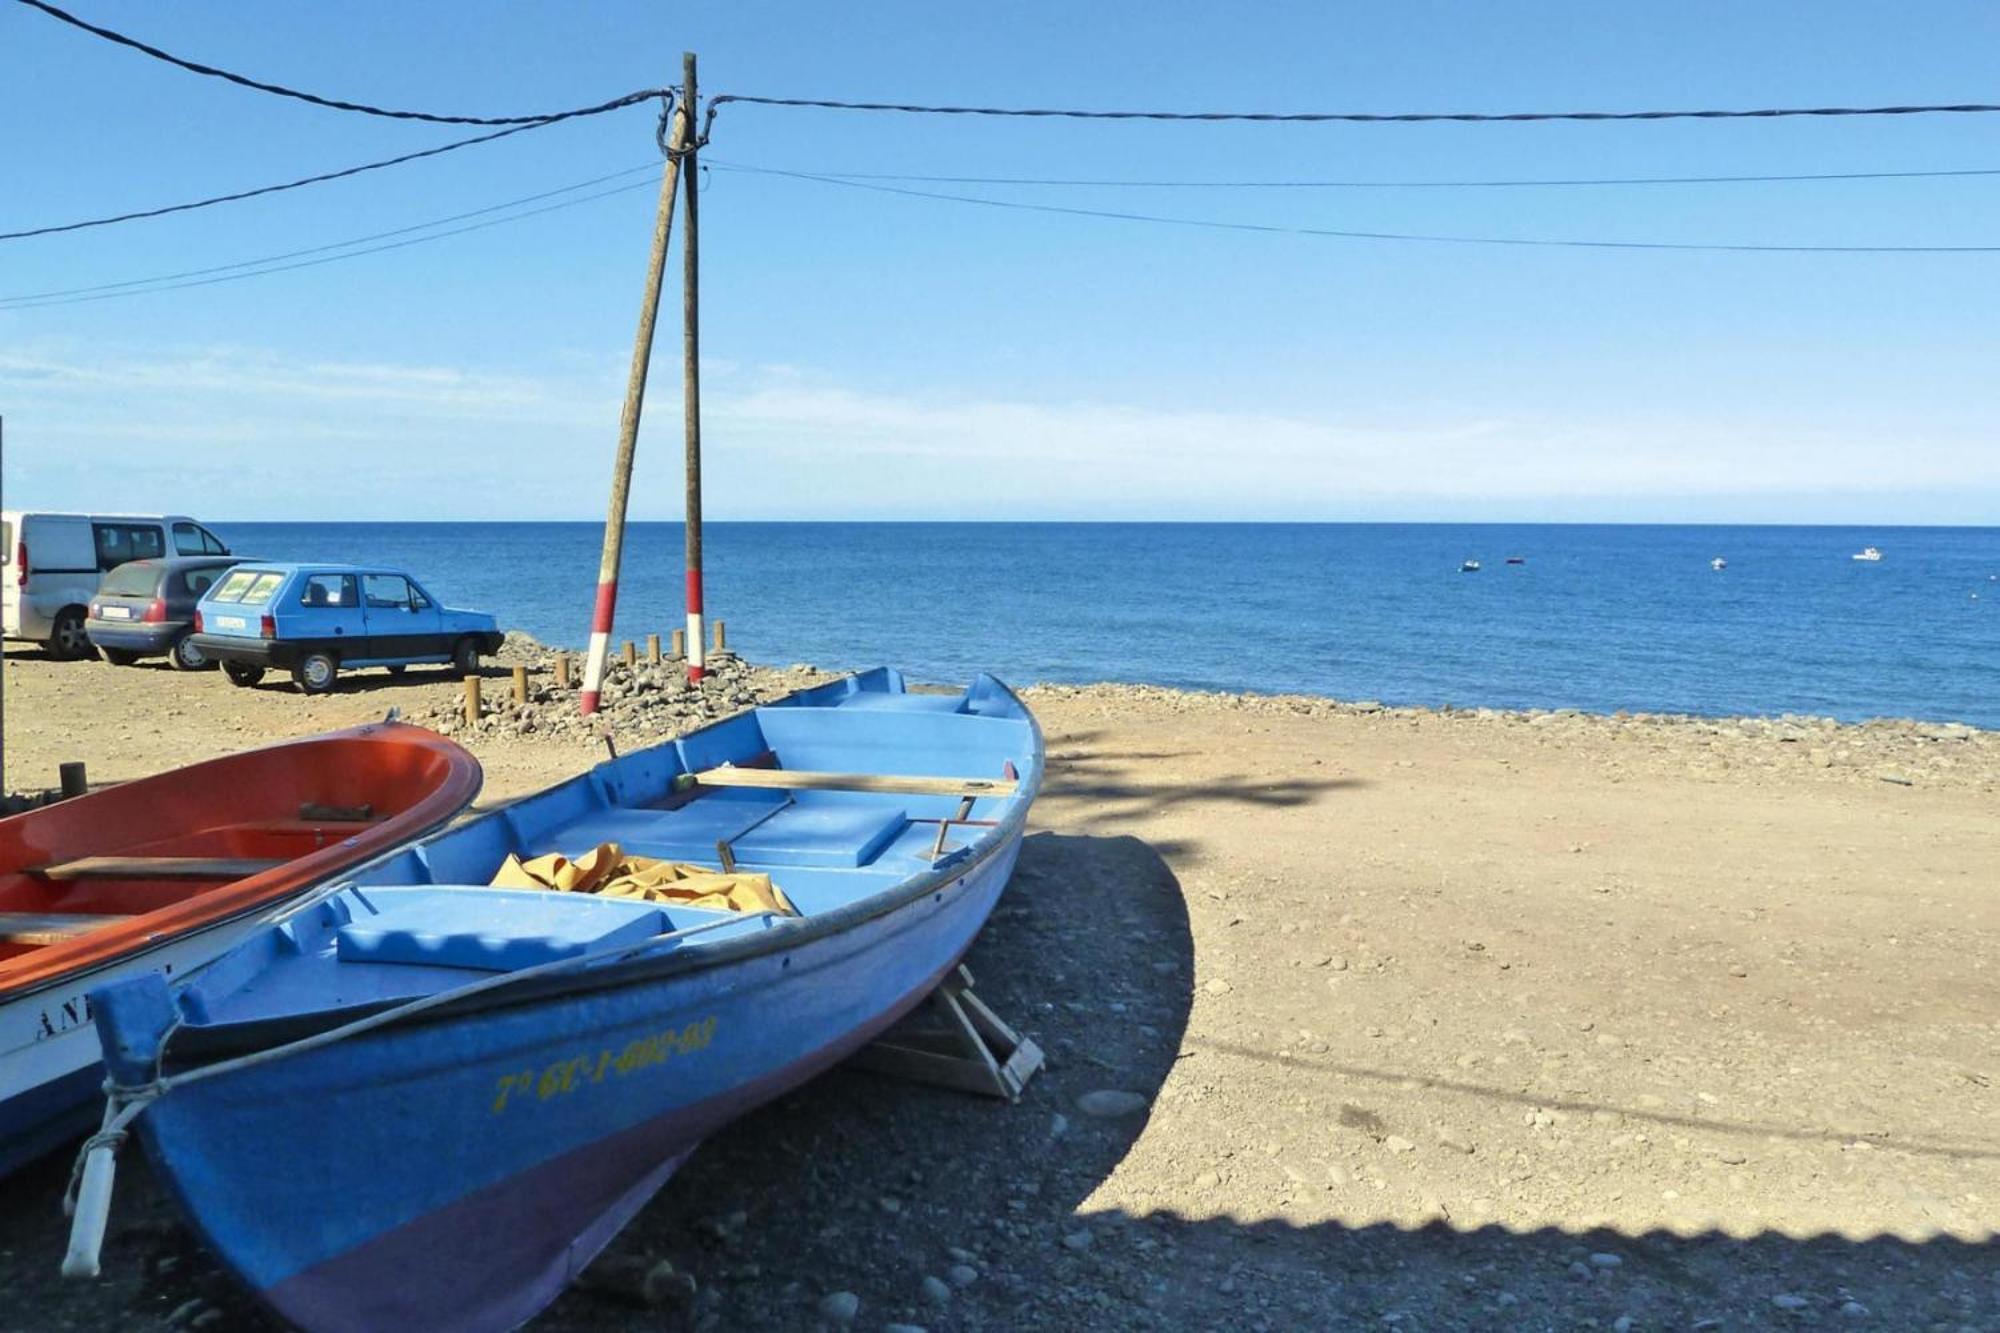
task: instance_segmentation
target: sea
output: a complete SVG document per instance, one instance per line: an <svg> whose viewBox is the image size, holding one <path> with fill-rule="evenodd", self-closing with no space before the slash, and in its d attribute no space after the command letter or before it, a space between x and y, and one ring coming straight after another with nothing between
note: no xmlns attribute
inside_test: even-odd
<svg viewBox="0 0 2000 1333"><path fill-rule="evenodd" d="M1209 690L1305 693L1402 705L1951 720L2000 729L2000 528L1910 527L1374 524L826 523L721 522L704 525L708 617L726 621L729 647L753 661L841 668L893 664L915 680L949 682L986 670L1011 683L1120 681ZM214 524L234 550L269 559L381 562L409 569L448 605L481 609L553 646L586 642L603 535L598 523ZM627 531L615 637L663 636L683 623L683 534L679 523L631 523ZM1878 563L1850 558L1871 545L1883 553Z"/></svg>

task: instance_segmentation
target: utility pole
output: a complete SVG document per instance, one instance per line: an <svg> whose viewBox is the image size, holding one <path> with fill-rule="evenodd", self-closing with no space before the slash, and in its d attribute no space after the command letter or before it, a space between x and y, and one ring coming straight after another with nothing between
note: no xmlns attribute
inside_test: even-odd
<svg viewBox="0 0 2000 1333"><path fill-rule="evenodd" d="M674 118L661 187L644 294L621 421L589 647L580 702L583 715L598 711L613 625L629 491L675 201L682 172L682 159L693 137L693 107L691 101L683 99ZM684 53L687 91L692 94L694 57Z"/></svg>
<svg viewBox="0 0 2000 1333"><path fill-rule="evenodd" d="M698 277L698 178L696 155L699 145L691 129L687 133L686 168L681 174L685 190L686 223L683 246L684 314L685 534L687 644L688 680L698 682L705 674L705 635L703 623L702 513L700 436ZM697 95L695 54L684 53L683 124L690 126Z"/></svg>

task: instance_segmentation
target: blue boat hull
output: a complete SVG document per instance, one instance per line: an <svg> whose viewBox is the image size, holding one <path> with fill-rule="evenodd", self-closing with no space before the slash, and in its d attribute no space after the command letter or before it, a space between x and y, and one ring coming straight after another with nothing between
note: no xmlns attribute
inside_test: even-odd
<svg viewBox="0 0 2000 1333"><path fill-rule="evenodd" d="M135 1126L157 1170L215 1254L282 1317L308 1330L509 1329L529 1319L569 1284L709 1134L840 1062L923 1001L972 945L1013 871L1025 823L1026 798L963 851L883 892L797 919L732 922L697 948L671 946L600 967L564 969L514 990L499 988L363 1034L304 1049L285 1047L303 1034L286 1016L202 1032L198 1018L175 1038L170 1070L270 1048L281 1054L183 1084L147 1107ZM99 1004L114 1069L156 1059L168 1001L110 991ZM285 932L264 953L307 948ZM315 1020L323 1029L355 1011L336 1007ZM1039 733L1023 763L1039 776ZM357 898L387 900L364 876Z"/></svg>

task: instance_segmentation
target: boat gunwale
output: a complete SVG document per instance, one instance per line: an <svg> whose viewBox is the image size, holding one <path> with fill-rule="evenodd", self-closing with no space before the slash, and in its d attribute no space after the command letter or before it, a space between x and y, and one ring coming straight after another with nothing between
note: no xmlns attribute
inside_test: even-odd
<svg viewBox="0 0 2000 1333"><path fill-rule="evenodd" d="M100 930L0 963L0 1006L9 1006L54 988L89 983L96 975L264 912L283 911L295 900L441 831L479 796L485 776L477 757L447 736L401 720L381 720L290 739L158 772L105 790L123 792L256 754L293 748L352 743L412 745L437 752L447 767L442 781L409 809L362 828L348 837L136 916L107 929L134 935L129 948L112 949L120 937ZM52 970L13 983L5 977L6 963L29 960L52 966ZM239 902L206 915L193 910L201 900L224 895ZM146 929L147 920L172 915L191 918ZM397 821L429 808L422 822L400 825ZM26 811L10 818L31 818L39 811Z"/></svg>
<svg viewBox="0 0 2000 1333"><path fill-rule="evenodd" d="M1033 763L1032 784L1016 791L1017 807L990 829L991 845L968 863L939 863L871 894L820 914L776 919L777 925L698 945L591 968L578 959L581 970L527 978L517 989L499 985L459 1001L433 1004L403 1022L391 1022L357 1038L570 996L647 984L741 962L835 936L899 910L948 885L968 879L1023 835L1031 807L1040 791L1045 771L1045 738L1038 720L1012 687L988 675L1018 707L1029 728ZM183 1022L174 1029L160 1068L179 1073L225 1059L282 1046L395 1009L421 997L404 997L344 1007L222 1023ZM631 946L640 952L669 937L665 935Z"/></svg>

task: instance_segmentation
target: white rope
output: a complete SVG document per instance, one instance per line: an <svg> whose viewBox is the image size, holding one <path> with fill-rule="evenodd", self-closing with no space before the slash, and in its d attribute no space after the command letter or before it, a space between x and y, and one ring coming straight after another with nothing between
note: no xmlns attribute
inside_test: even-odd
<svg viewBox="0 0 2000 1333"><path fill-rule="evenodd" d="M64 1199L64 1211L72 1220L69 1247L61 1268L65 1277L97 1277L115 1177L115 1156L131 1125L148 1106L178 1087L299 1055L399 1022L415 1014L538 977L618 959L724 927L788 915L772 909L764 909L650 937L645 940L551 961L421 997L311 1036L169 1076L161 1073L168 1042L183 1024L178 1016L162 1035L156 1048L153 1079L138 1085L105 1084L107 1102L102 1127L81 1146Z"/></svg>

